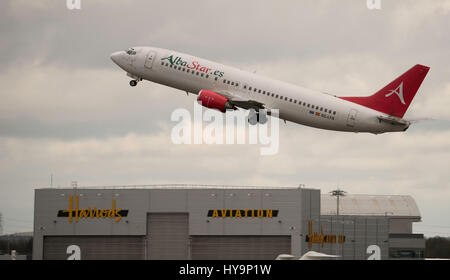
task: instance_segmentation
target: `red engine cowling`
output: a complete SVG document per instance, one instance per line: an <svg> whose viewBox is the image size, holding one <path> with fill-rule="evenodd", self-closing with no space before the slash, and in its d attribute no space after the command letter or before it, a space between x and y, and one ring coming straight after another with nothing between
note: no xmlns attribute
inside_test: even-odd
<svg viewBox="0 0 450 280"><path fill-rule="evenodd" d="M213 109L216 109L224 113L227 109L234 109L234 106L229 102L228 98L217 93L209 90L201 90L197 99L198 103L205 107Z"/></svg>

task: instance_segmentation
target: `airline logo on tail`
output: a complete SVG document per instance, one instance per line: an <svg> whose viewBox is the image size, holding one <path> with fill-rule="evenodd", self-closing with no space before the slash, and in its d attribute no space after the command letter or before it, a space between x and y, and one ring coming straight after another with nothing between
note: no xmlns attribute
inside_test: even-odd
<svg viewBox="0 0 450 280"><path fill-rule="evenodd" d="M423 65L417 64L409 70L383 88L371 96L361 97L340 97L343 99L369 108L390 115L401 118L403 117L428 72L430 68ZM391 95L395 94L398 97L400 102L394 101L396 98ZM385 99L391 97L391 99L387 100ZM397 84L397 88L393 89Z"/></svg>
<svg viewBox="0 0 450 280"><path fill-rule="evenodd" d="M406 104L403 97L403 82L394 90L390 90L390 93L386 94L385 97L388 97L395 93L399 98L402 104L406 105Z"/></svg>

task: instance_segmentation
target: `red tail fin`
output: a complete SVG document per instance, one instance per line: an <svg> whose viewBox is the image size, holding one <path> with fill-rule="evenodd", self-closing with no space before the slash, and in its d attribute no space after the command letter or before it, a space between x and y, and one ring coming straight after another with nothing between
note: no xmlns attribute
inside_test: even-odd
<svg viewBox="0 0 450 280"><path fill-rule="evenodd" d="M365 97L341 97L342 99L359 104L372 109L394 116L402 118L409 106L430 68L429 67L417 64L409 70L376 93L371 96Z"/></svg>

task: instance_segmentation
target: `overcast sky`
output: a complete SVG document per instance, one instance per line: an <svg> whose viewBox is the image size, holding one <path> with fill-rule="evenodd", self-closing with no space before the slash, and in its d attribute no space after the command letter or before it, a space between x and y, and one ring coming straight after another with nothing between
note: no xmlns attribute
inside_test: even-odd
<svg viewBox="0 0 450 280"><path fill-rule="evenodd" d="M4 219L4 233L32 231L34 188L49 186L52 173L54 186L68 187L73 180L84 186L174 183L280 186L295 186L302 184L327 192L337 187L356 194L393 194L410 195L416 200L424 221L416 226L414 231L428 235L450 235L450 35L450 0L382 0L382 10L368 10L365 0L317 1L139 1L81 0L82 10L67 10L65 0L1 0L0 5L0 210ZM353 134L320 130L290 123L280 123L280 151L275 156L260 156L260 145L174 145L169 136L174 123L169 120L175 108L186 108L192 112L195 98L180 91L145 81L132 89L128 84L129 79L109 58L110 53L132 46L155 46L180 51L302 86L343 96L362 96L372 94L417 63L431 66L430 71L405 116L412 119L434 118L414 125L407 132L379 135Z"/></svg>

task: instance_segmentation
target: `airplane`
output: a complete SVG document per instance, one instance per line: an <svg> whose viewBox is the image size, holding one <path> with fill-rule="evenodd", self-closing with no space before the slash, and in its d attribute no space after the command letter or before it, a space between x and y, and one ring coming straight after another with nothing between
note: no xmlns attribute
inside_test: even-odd
<svg viewBox="0 0 450 280"><path fill-rule="evenodd" d="M133 88L141 81L146 80L198 95L197 101L204 107L218 110L224 113L228 110L235 110L239 108L249 110L248 120L251 125L259 123L264 124L267 120L267 115L274 115L274 109L279 109L278 119L321 129L348 132L358 132L378 134L389 132L400 132L408 129L412 121L403 119L404 115L430 68L426 66L418 64L372 95L363 97L340 97L272 79L215 62L175 51L153 47L134 47L126 50L112 53L110 57L114 63L124 70L131 79L129 83Z"/></svg>
<svg viewBox="0 0 450 280"><path fill-rule="evenodd" d="M330 255L313 251L309 251L299 258L295 256L288 254L281 254L277 256L276 260L332 260L341 258L341 256L337 255Z"/></svg>

